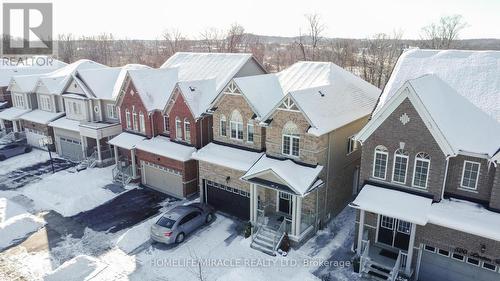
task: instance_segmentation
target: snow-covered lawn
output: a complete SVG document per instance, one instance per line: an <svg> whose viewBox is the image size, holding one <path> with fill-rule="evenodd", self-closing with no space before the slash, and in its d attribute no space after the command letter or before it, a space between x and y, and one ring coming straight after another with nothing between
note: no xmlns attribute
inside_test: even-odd
<svg viewBox="0 0 500 281"><path fill-rule="evenodd" d="M22 192L26 196L34 201L35 208L41 210L53 210L64 216L72 216L84 211L92 209L112 199L118 195L109 190L102 188L112 182L112 167L103 168L89 169L74 173L64 171L48 176L41 181L26 186Z"/></svg>
<svg viewBox="0 0 500 281"><path fill-rule="evenodd" d="M24 208L8 199L4 198L0 198L0 250L1 250L24 238L31 233L36 231L45 225L45 221L42 219L28 213Z"/></svg>
<svg viewBox="0 0 500 281"><path fill-rule="evenodd" d="M49 160L49 156L47 151L43 151L38 149L33 149L31 152L10 158L0 162L0 174L5 174L14 170L32 165ZM52 154L53 157L58 155Z"/></svg>
<svg viewBox="0 0 500 281"><path fill-rule="evenodd" d="M97 259L90 257L91 256L80 255L66 262L59 267L55 270L44 277L44 281L50 281L85 280L89 280L96 275L105 268L105 264Z"/></svg>

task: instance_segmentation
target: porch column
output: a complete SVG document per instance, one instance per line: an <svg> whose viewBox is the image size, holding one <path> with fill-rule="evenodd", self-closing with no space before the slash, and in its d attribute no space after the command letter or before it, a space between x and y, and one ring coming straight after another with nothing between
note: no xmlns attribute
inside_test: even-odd
<svg viewBox="0 0 500 281"><path fill-rule="evenodd" d="M5 124L3 119L0 119L0 129L5 130L6 128Z"/></svg>
<svg viewBox="0 0 500 281"><path fill-rule="evenodd" d="M302 197L296 197L295 207L296 209L296 215L294 218L295 229L296 233L295 234L296 236L300 236L301 232L301 220L302 202Z"/></svg>
<svg viewBox="0 0 500 281"><path fill-rule="evenodd" d="M12 121L13 125L13 132L18 132L18 130L17 121Z"/></svg>
<svg viewBox="0 0 500 281"><path fill-rule="evenodd" d="M296 223L296 218L297 210L296 212L297 202L297 197L296 195L292 195L291 200L292 198L292 215L291 213L292 220L291 227L291 231L290 231L292 235L296 235L296 226L295 221Z"/></svg>
<svg viewBox="0 0 500 281"><path fill-rule="evenodd" d="M98 159L97 159L100 164L102 161L101 151L100 144L100 139L96 139L97 147Z"/></svg>
<svg viewBox="0 0 500 281"><path fill-rule="evenodd" d="M257 219L257 196L256 192L257 193L255 184L251 183L253 184L250 184L250 220L251 222L255 222Z"/></svg>
<svg viewBox="0 0 500 281"><path fill-rule="evenodd" d="M132 164L131 162L132 168L132 177L135 179L137 176L136 166L135 153L135 148L131 149L131 160Z"/></svg>
<svg viewBox="0 0 500 281"><path fill-rule="evenodd" d="M118 165L119 163L118 148L115 144L113 147L114 151L115 164Z"/></svg>
<svg viewBox="0 0 500 281"><path fill-rule="evenodd" d="M414 223L412 223L412 227L411 229L409 245L407 258L405 270L405 274L409 276L411 271L411 266L413 255L414 246L415 240L416 224Z"/></svg>
<svg viewBox="0 0 500 281"><path fill-rule="evenodd" d="M87 158L86 147L86 137L82 136L81 137L81 142L83 157L84 159Z"/></svg>
<svg viewBox="0 0 500 281"><path fill-rule="evenodd" d="M364 227L365 216L365 212L364 210L360 210L360 218L358 228L357 251L357 255L360 256L361 256L362 252L362 246Z"/></svg>

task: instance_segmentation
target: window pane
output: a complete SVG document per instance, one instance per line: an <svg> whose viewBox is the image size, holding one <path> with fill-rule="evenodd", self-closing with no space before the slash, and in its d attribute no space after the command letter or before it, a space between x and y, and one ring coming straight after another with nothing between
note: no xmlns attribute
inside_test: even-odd
<svg viewBox="0 0 500 281"><path fill-rule="evenodd" d="M237 123L237 128L238 132L237 132L238 134L237 138L241 140L243 140L243 123Z"/></svg>
<svg viewBox="0 0 500 281"><path fill-rule="evenodd" d="M220 123L220 135L222 136L226 136L226 122L225 120L221 120Z"/></svg>
<svg viewBox="0 0 500 281"><path fill-rule="evenodd" d="M387 164L387 154L376 152L375 155L375 160L374 167L373 176L377 178L385 179L386 168Z"/></svg>
<svg viewBox="0 0 500 281"><path fill-rule="evenodd" d="M415 169L415 173L413 183L413 185L417 187L426 188L428 175L429 169L429 162L418 159L416 160Z"/></svg>
<svg viewBox="0 0 500 281"><path fill-rule="evenodd" d="M237 133L236 129L237 131L236 124L234 122L230 122L231 138L237 138Z"/></svg>
<svg viewBox="0 0 500 281"><path fill-rule="evenodd" d="M288 136L283 136L283 148L282 150L283 154L289 155L290 153L290 137Z"/></svg>
<svg viewBox="0 0 500 281"><path fill-rule="evenodd" d="M479 163L469 162L465 162L464 165L464 169L462 181L462 187L464 187L472 189L476 189L478 174L479 176Z"/></svg>
<svg viewBox="0 0 500 281"><path fill-rule="evenodd" d="M253 142L254 138L254 128L253 124L248 124L247 127L247 141L252 142Z"/></svg>
<svg viewBox="0 0 500 281"><path fill-rule="evenodd" d="M405 183L406 179L406 173L408 158L403 156L400 156L396 155L395 158L393 176L393 180L394 182Z"/></svg>
<svg viewBox="0 0 500 281"><path fill-rule="evenodd" d="M292 155L295 156L299 156L299 138L292 138Z"/></svg>

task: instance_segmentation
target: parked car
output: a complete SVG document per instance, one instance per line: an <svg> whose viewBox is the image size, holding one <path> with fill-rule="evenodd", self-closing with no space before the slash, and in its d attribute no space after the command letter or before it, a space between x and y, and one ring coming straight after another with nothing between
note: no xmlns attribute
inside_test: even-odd
<svg viewBox="0 0 500 281"><path fill-rule="evenodd" d="M2 161L8 158L13 157L17 155L27 153L33 150L32 149L28 144L22 143L12 143L2 146L0 146L0 161Z"/></svg>
<svg viewBox="0 0 500 281"><path fill-rule="evenodd" d="M214 218L214 211L212 207L206 204L196 203L188 205L178 206L163 214L159 220L151 226L151 237L154 241L167 244L182 243L187 235L204 225L211 222Z"/></svg>

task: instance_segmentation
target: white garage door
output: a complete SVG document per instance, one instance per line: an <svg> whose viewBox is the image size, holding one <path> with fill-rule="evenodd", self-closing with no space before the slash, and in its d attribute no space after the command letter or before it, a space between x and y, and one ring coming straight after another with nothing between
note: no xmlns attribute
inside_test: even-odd
<svg viewBox="0 0 500 281"><path fill-rule="evenodd" d="M40 147L40 142L38 141L46 137L42 132L35 130L26 128L25 130L27 142L30 145L34 147Z"/></svg>
<svg viewBox="0 0 500 281"><path fill-rule="evenodd" d="M83 154L81 144L82 143L78 140L69 138L61 137L58 139L60 140L61 156L70 159L74 161L79 161L83 159Z"/></svg>
<svg viewBox="0 0 500 281"><path fill-rule="evenodd" d="M464 256L457 253L452 253L448 251L428 246L425 246L422 255L419 276L419 281L432 281L436 280L443 281L468 281L472 280L477 281L485 281L500 280L500 275L498 266L496 266L494 260L490 263L474 258Z"/></svg>
<svg viewBox="0 0 500 281"><path fill-rule="evenodd" d="M162 192L178 197L183 197L183 192L182 175L177 171L170 169L148 162L142 161L142 183L155 189Z"/></svg>

